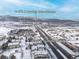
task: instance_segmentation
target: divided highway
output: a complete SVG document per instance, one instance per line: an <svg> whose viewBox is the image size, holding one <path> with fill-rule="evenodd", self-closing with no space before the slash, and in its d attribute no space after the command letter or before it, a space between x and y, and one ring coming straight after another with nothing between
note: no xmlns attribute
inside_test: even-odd
<svg viewBox="0 0 79 59"><path fill-rule="evenodd" d="M55 55L56 55L57 59L74 59L74 58L70 53L65 50L60 46L56 43L58 42L53 41L52 43L52 38L45 33L42 29L37 26L35 26L38 31L43 38L44 39L43 42L45 42L50 48Z"/></svg>

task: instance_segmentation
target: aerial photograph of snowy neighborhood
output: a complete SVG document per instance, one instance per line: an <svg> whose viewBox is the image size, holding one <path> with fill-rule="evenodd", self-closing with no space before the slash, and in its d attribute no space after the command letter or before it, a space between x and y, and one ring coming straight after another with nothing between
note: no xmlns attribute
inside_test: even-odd
<svg viewBox="0 0 79 59"><path fill-rule="evenodd" d="M79 59L79 1L77 0L0 0L0 59Z"/></svg>

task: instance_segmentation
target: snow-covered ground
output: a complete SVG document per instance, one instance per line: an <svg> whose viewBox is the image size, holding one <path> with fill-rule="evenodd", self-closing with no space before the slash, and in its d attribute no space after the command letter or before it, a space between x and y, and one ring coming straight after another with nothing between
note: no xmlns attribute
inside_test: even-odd
<svg viewBox="0 0 79 59"><path fill-rule="evenodd" d="M34 44L33 43L37 44L38 42L38 44L42 41L39 41L40 36L41 37L37 31L36 33L36 30L34 26L29 27L31 26L23 26L24 24L16 22L15 23L11 22L6 22L8 23L4 22L2 23L1 21L0 24L1 25L0 28L0 36L4 35L2 36L8 36L8 34L7 33L14 29L32 29L33 31L36 35L34 38L33 36L34 42L26 42L28 43L25 42L26 38L27 37L23 36L21 38L19 37L18 39L20 38L22 40L18 40L17 41L12 43L12 42L8 44L11 45L16 45L16 42L18 46L19 45L21 46L18 48L6 50L7 51L3 52L3 55L5 55L9 57L10 57L10 54L14 54L15 55L17 59L33 59L31 57L33 56L30 54L34 52L36 55L43 53L42 54L46 53L45 54L49 53L48 52L44 50L44 51L41 49L38 50L40 51L32 51L31 53L31 49L26 48L28 49L25 48L28 47L29 47L29 43L32 44L30 43ZM71 43L77 46L78 48L79 46L79 38L77 34L79 34L79 32L74 31L77 30L75 29L79 30L79 28L73 28L69 27L71 28L67 27L69 28L65 27L57 27L55 28L48 28L44 29L46 28L43 29L48 35L52 37L52 39L56 40L54 41L61 39L65 40L66 39L68 43ZM32 50L34 50L38 48L39 47L43 48L46 46L39 44L41 45L32 46ZM71 52L71 50L70 50L63 45L59 43L58 44L62 47L67 49L64 50L68 50L66 51ZM4 43L6 42L6 38L4 42L4 40L0 41L1 45L0 43L0 46ZM51 54L55 56L54 58L56 58L55 53L54 55L51 51ZM45 47L47 47L50 52L51 50L51 48L50 50L48 46ZM69 32L66 32L66 30L69 30ZM22 25L22 28L21 26L19 27L19 25ZM30 36L29 34L28 38ZM18 50L18 52L15 51ZM25 35L27 36L26 33ZM75 39L78 38L77 40ZM18 26L16 26L17 24ZM72 36L73 34L73 38Z"/></svg>
<svg viewBox="0 0 79 59"><path fill-rule="evenodd" d="M7 33L11 30L13 30L11 28L3 27L1 25L0 30L0 35L7 35Z"/></svg>

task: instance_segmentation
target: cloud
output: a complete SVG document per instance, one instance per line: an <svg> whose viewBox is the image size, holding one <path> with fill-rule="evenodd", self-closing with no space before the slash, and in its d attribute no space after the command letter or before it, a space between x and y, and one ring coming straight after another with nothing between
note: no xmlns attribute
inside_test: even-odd
<svg viewBox="0 0 79 59"><path fill-rule="evenodd" d="M72 0L68 0L70 1L67 1L64 5L59 8L59 11L69 13L76 11L78 11L79 7L78 9L79 3L79 1Z"/></svg>
<svg viewBox="0 0 79 59"><path fill-rule="evenodd" d="M34 9L45 10L56 10L56 17L61 18L69 18L70 17L71 18L75 18L76 16L76 19L79 14L76 13L79 13L79 0L75 1L77 0L63 0L64 3L61 3L62 0L58 2L58 0L56 0L54 3L53 0L52 1L46 0L0 0L0 7L1 5L0 9L3 9L4 6L4 10L10 11L11 9L12 11L16 9L16 8L19 9L25 9L32 10L30 9L34 10L32 9L36 10ZM54 15L55 16L55 14L54 14L53 13L51 17ZM51 16L46 15L49 17ZM41 17L43 17L42 15ZM3 2L2 3L2 1L3 1ZM1 13L1 12L0 11L0 13ZM8 12L7 11L7 13L8 13ZM10 13L11 15L11 12ZM5 13L4 12L4 14L5 14ZM75 17L73 17L73 16L74 16Z"/></svg>
<svg viewBox="0 0 79 59"><path fill-rule="evenodd" d="M3 8L4 7L0 6L0 10L3 10Z"/></svg>
<svg viewBox="0 0 79 59"><path fill-rule="evenodd" d="M23 5L25 3L19 0L5 0L6 3L8 3L16 5Z"/></svg>
<svg viewBox="0 0 79 59"><path fill-rule="evenodd" d="M68 13L73 12L78 8L76 7L68 6L64 6L60 8L59 11Z"/></svg>
<svg viewBox="0 0 79 59"><path fill-rule="evenodd" d="M56 5L45 0L39 0L39 2L36 1L35 3L35 0L28 0L24 1L20 0L4 0L8 3L11 4L18 6L30 6L43 8L55 8L56 6Z"/></svg>

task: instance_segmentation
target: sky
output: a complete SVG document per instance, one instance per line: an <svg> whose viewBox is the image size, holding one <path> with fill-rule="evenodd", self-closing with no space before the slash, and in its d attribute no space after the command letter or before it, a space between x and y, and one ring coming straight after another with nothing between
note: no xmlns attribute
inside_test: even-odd
<svg viewBox="0 0 79 59"><path fill-rule="evenodd" d="M61 19L65 19L69 20L67 19L78 20L79 18L79 0L0 0L0 15L8 15L19 16L23 16L36 17L36 15L40 18L48 18ZM56 13L37 13L39 14L31 13L18 13L14 12L17 10L50 10L48 11L52 10L50 11L56 11Z"/></svg>

